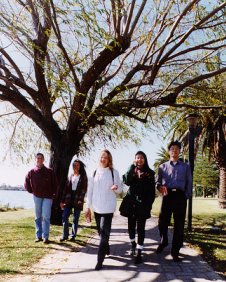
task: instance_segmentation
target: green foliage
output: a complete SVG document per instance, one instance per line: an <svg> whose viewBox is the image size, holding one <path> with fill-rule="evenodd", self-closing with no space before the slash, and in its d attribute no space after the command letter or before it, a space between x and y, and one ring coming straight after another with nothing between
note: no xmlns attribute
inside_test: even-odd
<svg viewBox="0 0 226 282"><path fill-rule="evenodd" d="M169 154L168 150L162 147L158 153L158 155L157 153L158 157L154 164L154 169L157 174L157 172L160 164L161 164L169 160Z"/></svg>
<svg viewBox="0 0 226 282"><path fill-rule="evenodd" d="M214 161L210 161L208 157L208 154L202 156L199 152L196 157L195 166L193 177L193 181L195 196L204 196L204 197L209 195L216 196L219 185L219 170L216 165Z"/></svg>

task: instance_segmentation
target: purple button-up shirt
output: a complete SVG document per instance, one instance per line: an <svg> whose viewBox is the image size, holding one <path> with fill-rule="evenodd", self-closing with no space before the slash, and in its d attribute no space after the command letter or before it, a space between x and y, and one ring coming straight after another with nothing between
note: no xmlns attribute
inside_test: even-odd
<svg viewBox="0 0 226 282"><path fill-rule="evenodd" d="M178 160L175 165L172 161L168 161L160 165L159 168L156 183L156 187L159 188L159 186L164 185L169 189L175 189L175 188L184 192L186 197L190 198L192 194L192 179L190 167L188 164Z"/></svg>

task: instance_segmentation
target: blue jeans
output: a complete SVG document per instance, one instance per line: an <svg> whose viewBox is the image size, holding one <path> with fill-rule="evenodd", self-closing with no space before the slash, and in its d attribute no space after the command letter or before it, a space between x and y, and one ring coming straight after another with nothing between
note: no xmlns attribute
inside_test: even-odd
<svg viewBox="0 0 226 282"><path fill-rule="evenodd" d="M69 235L69 217L71 213L72 210L71 208L65 207L62 214L63 232L63 237L64 239L68 239ZM81 211L81 210L72 209L75 211L73 211L72 229L71 238L75 238L77 234L78 224L79 219Z"/></svg>
<svg viewBox="0 0 226 282"><path fill-rule="evenodd" d="M36 234L36 238L41 238L48 239L49 237L50 226L51 208L53 199L42 198L36 197L34 194L33 196L35 207L35 218Z"/></svg>

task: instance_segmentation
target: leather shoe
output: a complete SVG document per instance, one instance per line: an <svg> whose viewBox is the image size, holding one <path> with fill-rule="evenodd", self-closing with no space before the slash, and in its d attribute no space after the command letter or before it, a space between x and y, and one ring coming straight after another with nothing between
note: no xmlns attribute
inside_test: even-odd
<svg viewBox="0 0 226 282"><path fill-rule="evenodd" d="M60 238L60 240L58 241L62 242L67 240L67 238L62 238L64 237Z"/></svg>
<svg viewBox="0 0 226 282"><path fill-rule="evenodd" d="M95 270L99 271L100 270L101 270L103 266L102 263L100 263L98 262L95 267Z"/></svg>
<svg viewBox="0 0 226 282"><path fill-rule="evenodd" d="M44 240L41 238L36 238L35 240L36 244L38 242L40 242Z"/></svg>
<svg viewBox="0 0 226 282"><path fill-rule="evenodd" d="M47 239L49 238L44 238L43 241L44 244L49 244L51 242Z"/></svg>
<svg viewBox="0 0 226 282"><path fill-rule="evenodd" d="M161 253L163 250L168 244L164 243L165 244L162 243L160 244L159 245L156 250L156 253Z"/></svg>
<svg viewBox="0 0 226 282"><path fill-rule="evenodd" d="M137 255L135 258L134 263L137 264L141 264L143 261L142 257L140 256L142 255Z"/></svg>
<svg viewBox="0 0 226 282"><path fill-rule="evenodd" d="M135 256L136 254L136 248L131 248L129 252L129 253L131 256Z"/></svg>
<svg viewBox="0 0 226 282"><path fill-rule="evenodd" d="M173 255L175 256L171 256L173 257L173 261L176 262L181 262L183 260L177 255Z"/></svg>
<svg viewBox="0 0 226 282"><path fill-rule="evenodd" d="M106 250L106 256L110 256L110 247L109 244Z"/></svg>

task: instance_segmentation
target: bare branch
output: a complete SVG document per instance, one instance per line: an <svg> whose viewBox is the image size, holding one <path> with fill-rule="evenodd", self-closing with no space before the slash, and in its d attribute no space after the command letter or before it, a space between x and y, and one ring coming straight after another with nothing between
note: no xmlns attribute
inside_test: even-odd
<svg viewBox="0 0 226 282"><path fill-rule="evenodd" d="M24 84L25 82L24 78L20 70L14 61L9 55L3 48L0 48L0 54L1 52L13 67L19 77L20 81L21 80Z"/></svg>
<svg viewBox="0 0 226 282"><path fill-rule="evenodd" d="M134 30L136 27L138 21L145 7L147 0L142 0L142 2L140 6L139 10L133 22L130 30L128 34L129 37L132 37L132 35L134 31Z"/></svg>

